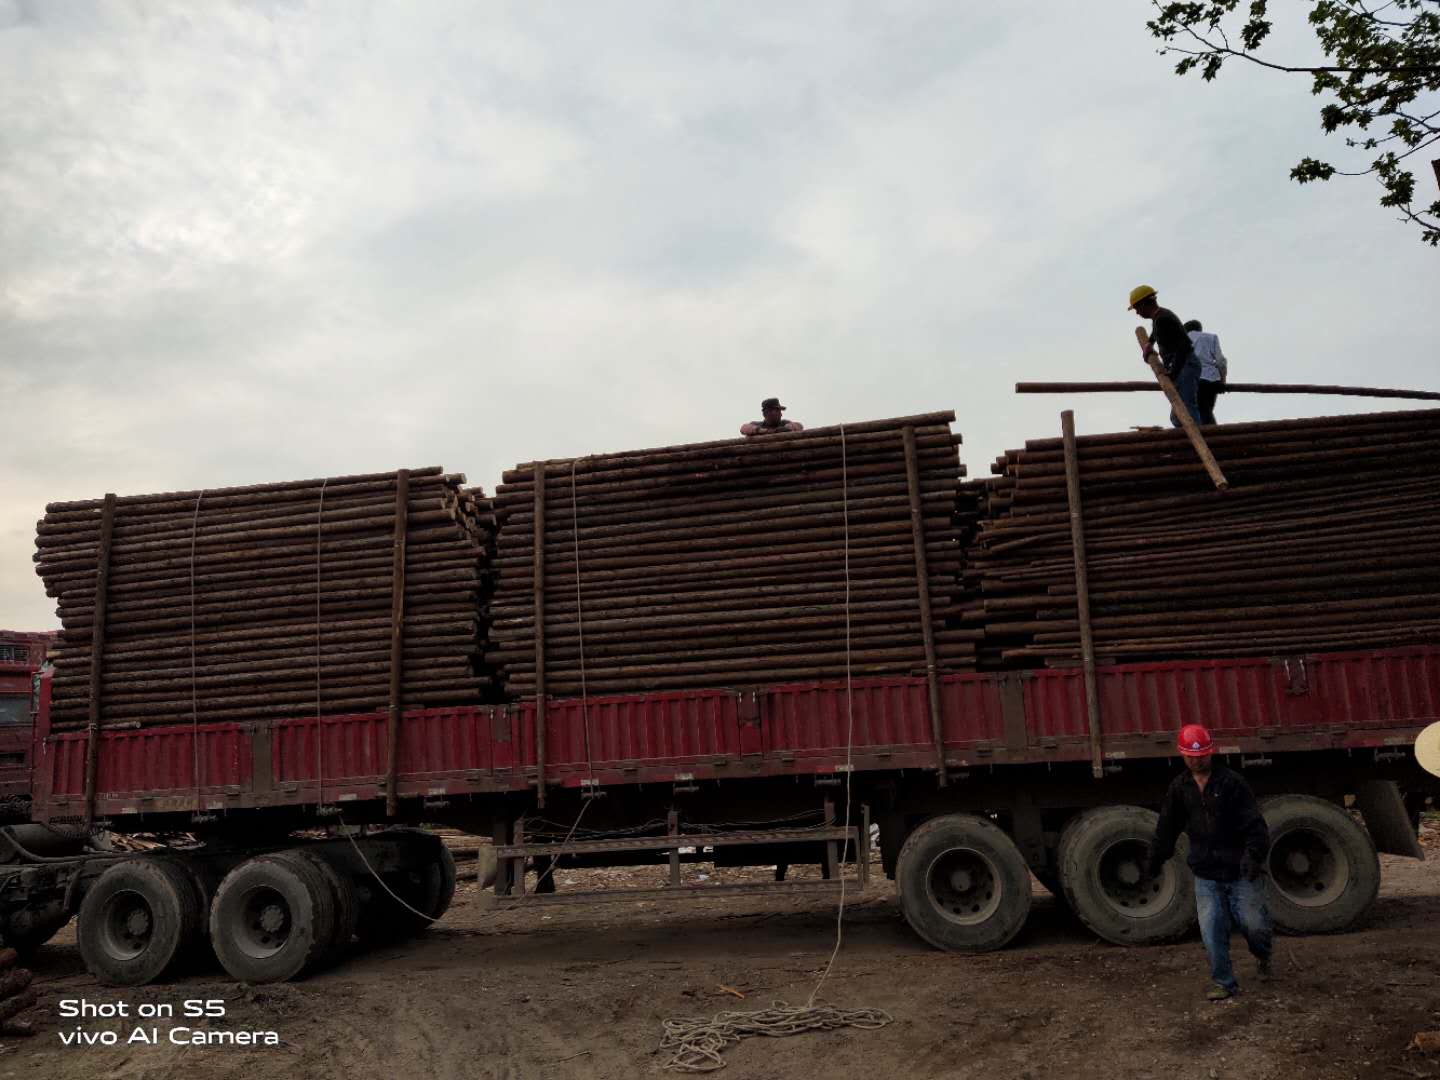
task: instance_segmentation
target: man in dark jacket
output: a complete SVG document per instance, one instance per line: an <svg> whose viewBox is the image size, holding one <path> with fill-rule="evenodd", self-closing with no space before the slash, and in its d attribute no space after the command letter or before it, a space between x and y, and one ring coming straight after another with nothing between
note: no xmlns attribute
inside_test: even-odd
<svg viewBox="0 0 1440 1080"><path fill-rule="evenodd" d="M1174 312L1159 305L1156 290L1148 285L1140 285L1130 291L1130 308L1140 317L1152 320L1149 345L1144 355L1148 357L1158 353L1166 373L1196 424L1203 423L1198 403L1199 380L1201 368L1191 340L1178 316ZM1172 409L1171 416L1172 427L1181 427L1180 421Z"/></svg>
<svg viewBox="0 0 1440 1080"><path fill-rule="evenodd" d="M1197 914L1215 985L1206 996L1213 1001L1225 1000L1239 991L1228 952L1232 926L1238 924L1257 963L1260 977L1270 977L1273 936L1265 903L1264 869L1269 847L1268 830L1251 789L1238 773L1213 763L1213 742L1207 730L1199 725L1187 725L1179 732L1178 747L1188 771L1173 780L1167 791L1149 854L1148 876L1157 878L1173 852L1182 829L1189 839L1188 864L1194 875Z"/></svg>

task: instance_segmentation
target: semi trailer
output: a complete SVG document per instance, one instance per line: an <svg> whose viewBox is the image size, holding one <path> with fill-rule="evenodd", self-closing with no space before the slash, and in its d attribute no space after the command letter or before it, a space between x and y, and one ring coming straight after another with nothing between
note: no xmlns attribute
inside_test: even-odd
<svg viewBox="0 0 1440 1080"><path fill-rule="evenodd" d="M48 675L39 679L33 735L32 822L71 838L87 817L110 831L186 836L186 843L134 854L89 849L46 855L9 836L0 883L4 938L32 948L78 914L80 950L91 973L115 985L156 981L208 942L228 973L249 983L292 978L340 956L355 942L415 934L444 913L455 888L455 863L439 839L413 826L436 822L494 838L500 903L542 905L598 898L554 888L553 866L655 865L657 888L599 894L607 902L785 889L826 894L863 887L873 824L884 874L896 880L901 913L918 935L938 948L972 951L1004 947L1027 920L1033 874L1103 939L1130 945L1173 940L1194 924L1192 881L1178 856L1153 880L1144 874L1144 855L1164 786L1177 767L1173 732L1189 721L1212 728L1222 760L1241 769L1262 799L1273 840L1268 867L1274 920L1294 933L1342 930L1364 916L1379 889L1378 851L1419 858L1415 821L1437 782L1417 767L1410 750L1420 730L1440 717L1440 648L1417 647L1263 658L1110 665L1099 669L1102 777L1094 777L1083 673L1078 669L949 675L940 680L940 740L933 739L926 678L907 677L550 701L541 731L535 702L405 711L393 780L388 774L386 712L101 731L91 807L86 806L87 733L50 730ZM693 884L684 870L697 857L728 865L819 864L820 876L778 883ZM386 813L392 783L400 813ZM536 806L542 771L548 799Z"/></svg>
<svg viewBox="0 0 1440 1080"><path fill-rule="evenodd" d="M301 976L363 942L415 934L443 915L455 891L455 863L429 826L454 827L492 840L497 903L529 906L771 892L826 895L868 887L874 846L908 925L934 947L968 952L1004 947L1026 923L1035 878L1102 939L1129 945L1174 940L1194 927L1193 881L1179 856L1150 877L1145 858L1182 724L1203 723L1262 799L1272 838L1267 868L1274 921L1290 932L1339 931L1361 919L1378 894L1381 852L1420 858L1416 823L1438 783L1413 760L1416 736L1440 718L1440 411L1217 426L1205 435L1230 484L1218 494L1183 435L1150 432L1034 441L996 461L993 480L964 483L948 412L777 435L528 464L507 472L493 500L441 468L52 504L38 530L36 563L64 626L53 670L35 680L31 739L22 754L24 826L0 832L0 936L32 948L77 915L80 952L98 979L132 985L160 979L208 948L233 977L257 983ZM554 870L603 866L650 867L645 888L571 891ZM693 863L777 868L772 880L694 874ZM107 851L95 836L148 836L145 851Z"/></svg>

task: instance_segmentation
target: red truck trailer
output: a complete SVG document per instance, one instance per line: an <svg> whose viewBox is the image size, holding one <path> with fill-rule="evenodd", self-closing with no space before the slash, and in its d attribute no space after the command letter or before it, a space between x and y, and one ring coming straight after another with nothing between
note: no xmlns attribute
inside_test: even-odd
<svg viewBox="0 0 1440 1080"><path fill-rule="evenodd" d="M1269 868L1275 922L1296 932L1340 930L1365 915L1380 884L1377 850L1420 858L1414 822L1437 782L1417 767L1410 749L1420 730L1440 718L1440 648L1414 647L1295 656L1102 666L1098 673L1103 777L1092 775L1092 735L1079 668L954 675L941 679L939 745L932 735L925 678L904 677L551 701L543 716L545 808L539 810L535 703L406 711L397 760L398 815L386 817L386 712L102 731L97 742L96 822L122 832L187 834L198 842L139 855L89 851L68 859L38 859L12 840L2 910L7 938L32 944L79 913L81 950L92 973L115 984L154 981L207 936L228 972L249 982L293 977L364 939L416 932L443 913L454 889L454 862L432 835L396 824L441 823L494 836L500 869L495 890L504 903L550 904L582 899L527 876L527 867L655 864L667 883L637 895L669 897L779 888L832 892L852 866L863 883L873 822L885 873L897 881L902 914L921 937L940 948L974 951L1004 946L1026 921L1033 873L1102 937L1125 944L1174 939L1194 925L1193 885L1180 859L1149 880L1143 858L1157 803L1177 765L1172 739L1179 725L1202 721L1214 730L1222 760L1242 770L1263 800L1273 839ZM34 739L33 820L61 828L85 820L87 733L50 731L48 679L41 679ZM683 863L697 858L733 866L817 862L821 878L775 884L687 885Z"/></svg>

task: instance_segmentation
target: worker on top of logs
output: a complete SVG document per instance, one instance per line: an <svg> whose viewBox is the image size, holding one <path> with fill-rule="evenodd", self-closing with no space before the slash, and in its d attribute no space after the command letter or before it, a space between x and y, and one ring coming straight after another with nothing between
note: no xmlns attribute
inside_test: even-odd
<svg viewBox="0 0 1440 1080"><path fill-rule="evenodd" d="M1177 391L1197 424L1203 423L1198 406L1198 387L1200 367L1193 345L1180 319L1171 311L1158 305L1156 289L1147 285L1140 285L1130 291L1130 308L1140 317L1152 320L1149 344L1144 355L1146 363L1158 351L1166 374L1173 382ZM1171 411L1171 426L1181 427L1178 417Z"/></svg>
<svg viewBox="0 0 1440 1080"><path fill-rule="evenodd" d="M1184 323L1184 328L1190 338L1200 366L1197 400L1202 424L1215 424L1214 405L1227 377L1228 363L1220 347L1217 335L1204 331L1200 320L1191 320Z"/></svg>
<svg viewBox="0 0 1440 1080"><path fill-rule="evenodd" d="M784 420L782 413L787 410L776 397L763 400L761 404L763 420L744 423L740 429L742 436L751 437L779 433L804 431L803 425L798 422Z"/></svg>

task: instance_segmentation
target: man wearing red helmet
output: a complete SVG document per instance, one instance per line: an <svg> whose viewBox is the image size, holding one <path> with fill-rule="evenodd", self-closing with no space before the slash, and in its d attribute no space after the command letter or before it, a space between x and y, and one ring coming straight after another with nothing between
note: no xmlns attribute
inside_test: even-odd
<svg viewBox="0 0 1440 1080"><path fill-rule="evenodd" d="M1213 1002L1227 999L1239 991L1228 949L1232 928L1237 924L1257 962L1259 976L1267 978L1271 975L1272 932L1265 904L1264 868L1269 846L1268 830L1250 786L1236 771L1213 764L1213 740L1201 724L1181 727L1176 744L1188 771L1174 779L1167 790L1149 855L1147 876L1159 877L1183 828L1189 840L1188 864L1194 875L1197 912L1203 941L1209 957L1214 985L1207 995Z"/></svg>

